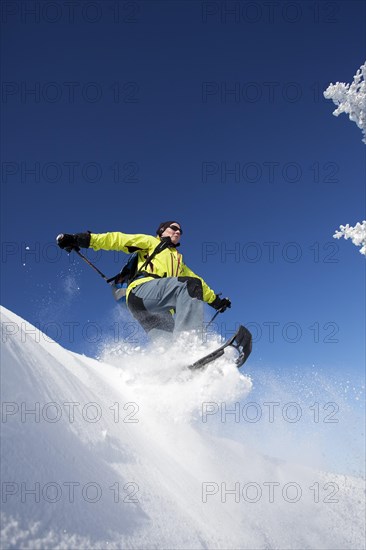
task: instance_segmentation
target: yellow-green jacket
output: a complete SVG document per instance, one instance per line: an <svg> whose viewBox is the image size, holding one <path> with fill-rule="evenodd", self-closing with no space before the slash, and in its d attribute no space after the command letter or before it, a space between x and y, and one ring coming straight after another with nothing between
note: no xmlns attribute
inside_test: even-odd
<svg viewBox="0 0 366 550"><path fill-rule="evenodd" d="M119 232L110 232L101 234L91 234L90 247L96 250L116 250L128 253L138 251L138 270L142 267L146 260L146 254L150 255L159 243L160 239L151 235L139 234L127 234ZM162 277L196 277L202 282L203 296L203 300L208 303L214 302L216 296L215 292L208 286L202 278L197 275L186 266L183 261L183 257L174 246L173 248L167 248L157 254L149 264L144 268L144 272L150 272L154 275ZM127 301L129 293L132 289L140 284L154 279L154 277L147 276L133 281L128 287L126 295Z"/></svg>

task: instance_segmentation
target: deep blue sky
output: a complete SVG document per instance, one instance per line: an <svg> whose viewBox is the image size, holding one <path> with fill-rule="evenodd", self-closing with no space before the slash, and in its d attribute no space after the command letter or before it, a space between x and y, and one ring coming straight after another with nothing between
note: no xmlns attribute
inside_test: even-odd
<svg viewBox="0 0 366 550"><path fill-rule="evenodd" d="M119 311L106 284L88 266L58 250L53 243L57 233L88 230L152 233L164 219L177 219L185 229L181 249L187 264L213 288L232 299L233 309L221 316L219 330L226 336L236 323L250 323L256 341L251 368L269 364L287 367L312 366L328 369L362 370L364 358L364 259L350 242L331 238L338 225L364 220L365 147L360 130L345 116L333 117L334 104L321 95L330 82L350 82L365 58L365 2L218 2L182 1L80 2L72 7L55 2L3 2L2 7L2 304L44 329L67 348L94 355L102 341L113 336ZM109 277L118 271L126 256L107 253L88 255ZM122 323L121 336L128 335L127 316ZM207 307L207 317L215 312Z"/></svg>

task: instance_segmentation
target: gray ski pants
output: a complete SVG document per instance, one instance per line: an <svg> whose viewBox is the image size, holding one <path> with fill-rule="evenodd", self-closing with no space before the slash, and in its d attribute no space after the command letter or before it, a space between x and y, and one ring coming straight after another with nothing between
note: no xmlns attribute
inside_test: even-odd
<svg viewBox="0 0 366 550"><path fill-rule="evenodd" d="M203 293L200 279L193 277L167 277L152 280L135 287L131 292L128 299L128 307L132 314L148 334L152 340L160 337L175 336L182 331L202 331L203 321ZM170 310L175 310L174 318Z"/></svg>

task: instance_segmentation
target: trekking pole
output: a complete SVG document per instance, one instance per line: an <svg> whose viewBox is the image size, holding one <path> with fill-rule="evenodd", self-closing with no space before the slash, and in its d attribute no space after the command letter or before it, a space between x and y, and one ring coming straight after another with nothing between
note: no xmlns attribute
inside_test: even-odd
<svg viewBox="0 0 366 550"><path fill-rule="evenodd" d="M207 329L213 322L219 313L221 313L221 310L218 310L214 315L207 325L206 327L206 331Z"/></svg>
<svg viewBox="0 0 366 550"><path fill-rule="evenodd" d="M72 249L91 267L109 284L108 281L107 277L85 256L79 250L75 248Z"/></svg>
<svg viewBox="0 0 366 550"><path fill-rule="evenodd" d="M219 313L224 313L222 312L226 311L226 307L225 309L219 309L214 315L207 325L206 328L207 329L213 322ZM219 296L222 294L220 293L217 295Z"/></svg>

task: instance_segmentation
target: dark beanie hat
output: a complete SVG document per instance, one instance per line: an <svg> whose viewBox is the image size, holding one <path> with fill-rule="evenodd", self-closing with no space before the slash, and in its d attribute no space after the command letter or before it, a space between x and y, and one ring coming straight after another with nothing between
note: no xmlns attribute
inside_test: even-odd
<svg viewBox="0 0 366 550"><path fill-rule="evenodd" d="M171 221L166 221L161 223L156 231L156 233L158 236L162 236L161 235L165 230L167 228L171 225L177 223L179 223L180 228L181 228L181 234L183 234L183 232L181 226L181 224L175 220Z"/></svg>

